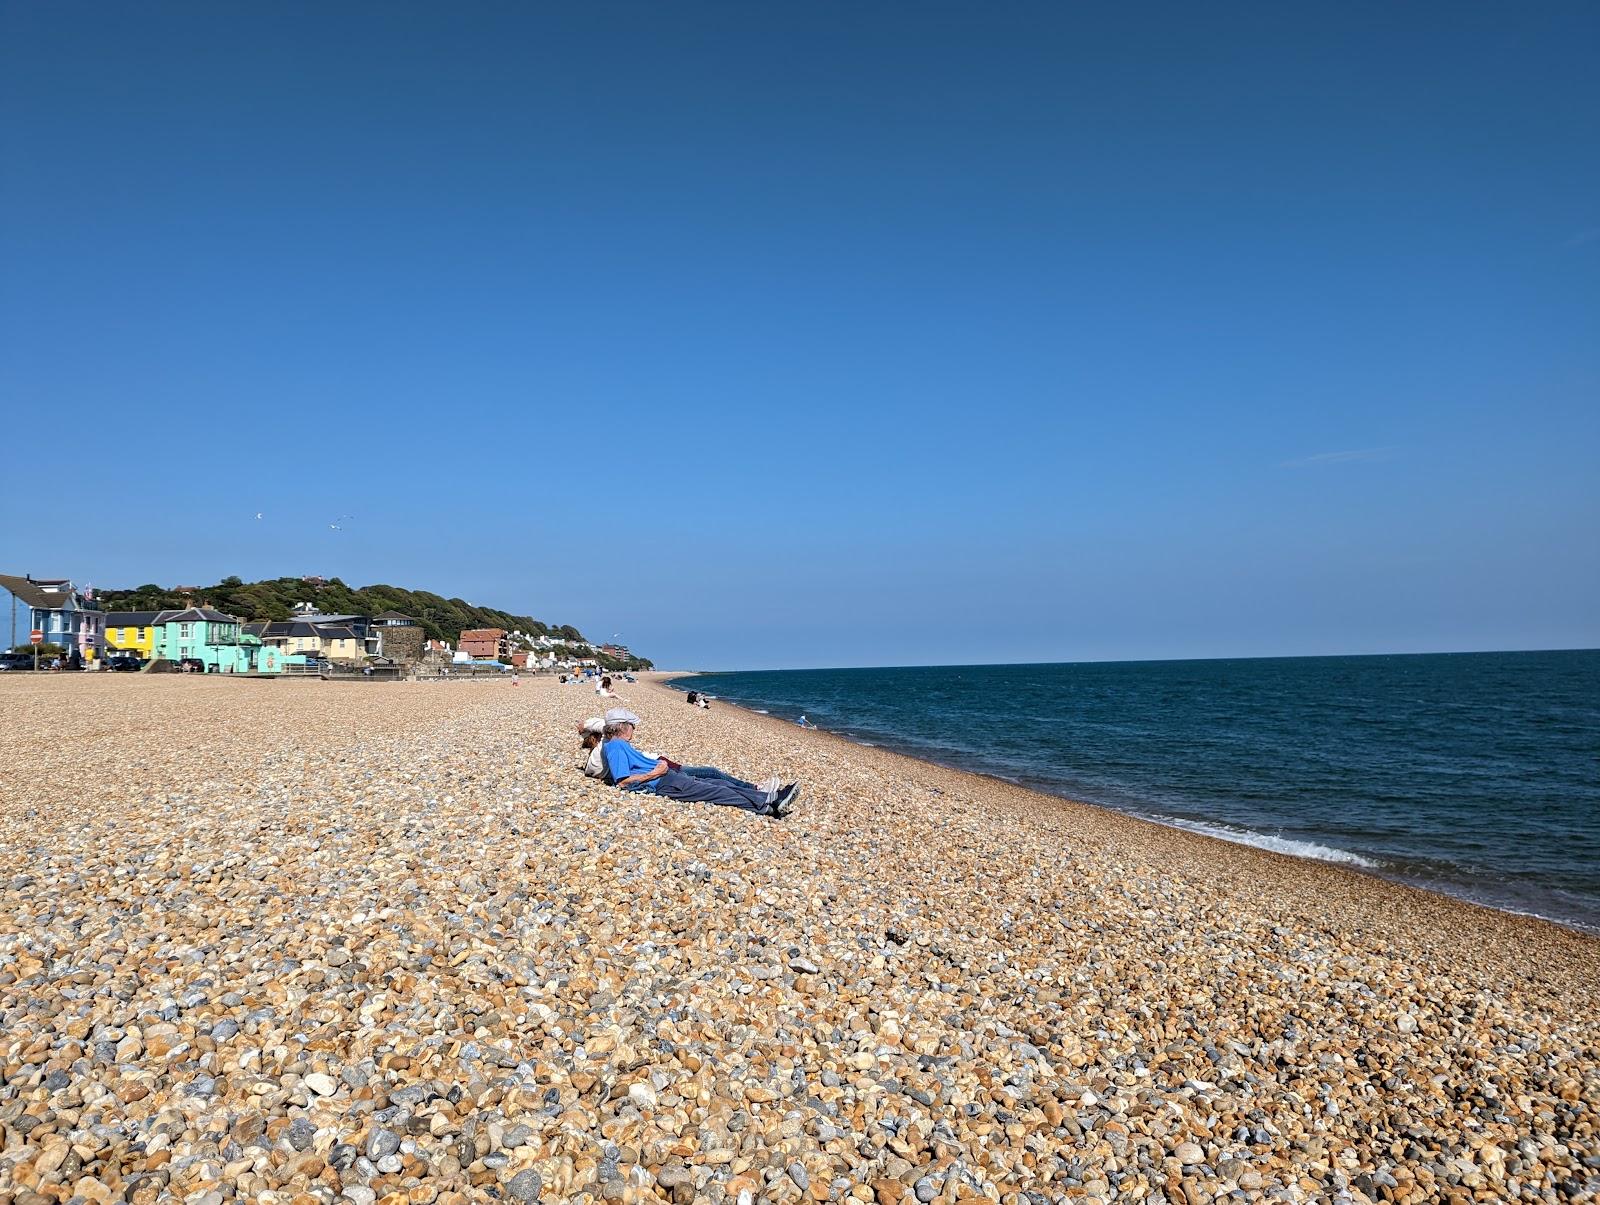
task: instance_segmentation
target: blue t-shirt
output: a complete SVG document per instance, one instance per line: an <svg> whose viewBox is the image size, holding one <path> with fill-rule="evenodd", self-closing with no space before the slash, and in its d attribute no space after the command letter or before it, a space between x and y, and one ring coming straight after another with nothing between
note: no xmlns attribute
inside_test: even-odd
<svg viewBox="0 0 1600 1205"><path fill-rule="evenodd" d="M617 783L630 776L651 773L656 769L658 759L645 757L626 740L612 738L604 742L603 748L605 760L613 781ZM626 789L654 792L657 785L656 781L634 786Z"/></svg>

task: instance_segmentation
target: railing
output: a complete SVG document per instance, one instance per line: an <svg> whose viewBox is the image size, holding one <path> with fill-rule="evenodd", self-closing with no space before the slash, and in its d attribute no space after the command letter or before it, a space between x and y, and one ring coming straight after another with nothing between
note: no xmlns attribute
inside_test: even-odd
<svg viewBox="0 0 1600 1205"><path fill-rule="evenodd" d="M451 663L447 665L421 665L417 667L417 678L425 680L451 680L471 678L508 676L512 671L508 668L502 668L495 664ZM528 671L517 671L524 674Z"/></svg>
<svg viewBox="0 0 1600 1205"><path fill-rule="evenodd" d="M321 669L320 677L325 680L397 681L405 675L402 667L398 665L370 666L353 666L324 663Z"/></svg>

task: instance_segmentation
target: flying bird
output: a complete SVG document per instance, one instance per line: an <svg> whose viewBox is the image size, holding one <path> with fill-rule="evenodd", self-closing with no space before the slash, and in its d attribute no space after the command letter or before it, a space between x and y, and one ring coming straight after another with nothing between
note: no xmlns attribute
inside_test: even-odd
<svg viewBox="0 0 1600 1205"><path fill-rule="evenodd" d="M263 512L256 512L255 519L259 521L263 519Z"/></svg>
<svg viewBox="0 0 1600 1205"><path fill-rule="evenodd" d="M346 514L337 517L335 521L329 523L329 528L336 531L342 529L342 522L355 516Z"/></svg>

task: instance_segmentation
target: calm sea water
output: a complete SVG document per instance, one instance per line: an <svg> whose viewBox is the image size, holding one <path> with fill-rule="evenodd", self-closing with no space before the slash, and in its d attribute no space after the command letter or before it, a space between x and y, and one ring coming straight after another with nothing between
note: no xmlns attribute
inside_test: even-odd
<svg viewBox="0 0 1600 1205"><path fill-rule="evenodd" d="M744 672L701 675L674 683L793 720L802 713L825 730L1052 792L1291 854L1350 864L1432 889L1600 932L1600 650L1592 651Z"/></svg>

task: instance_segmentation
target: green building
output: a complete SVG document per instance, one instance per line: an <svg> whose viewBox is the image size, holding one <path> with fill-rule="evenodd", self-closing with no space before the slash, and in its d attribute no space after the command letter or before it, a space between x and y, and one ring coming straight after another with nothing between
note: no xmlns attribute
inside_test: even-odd
<svg viewBox="0 0 1600 1205"><path fill-rule="evenodd" d="M260 650L259 642L244 643L241 620L204 606L160 614L155 629L154 656L175 663L197 660L202 663L206 672L239 673L253 672L257 658L251 654Z"/></svg>

